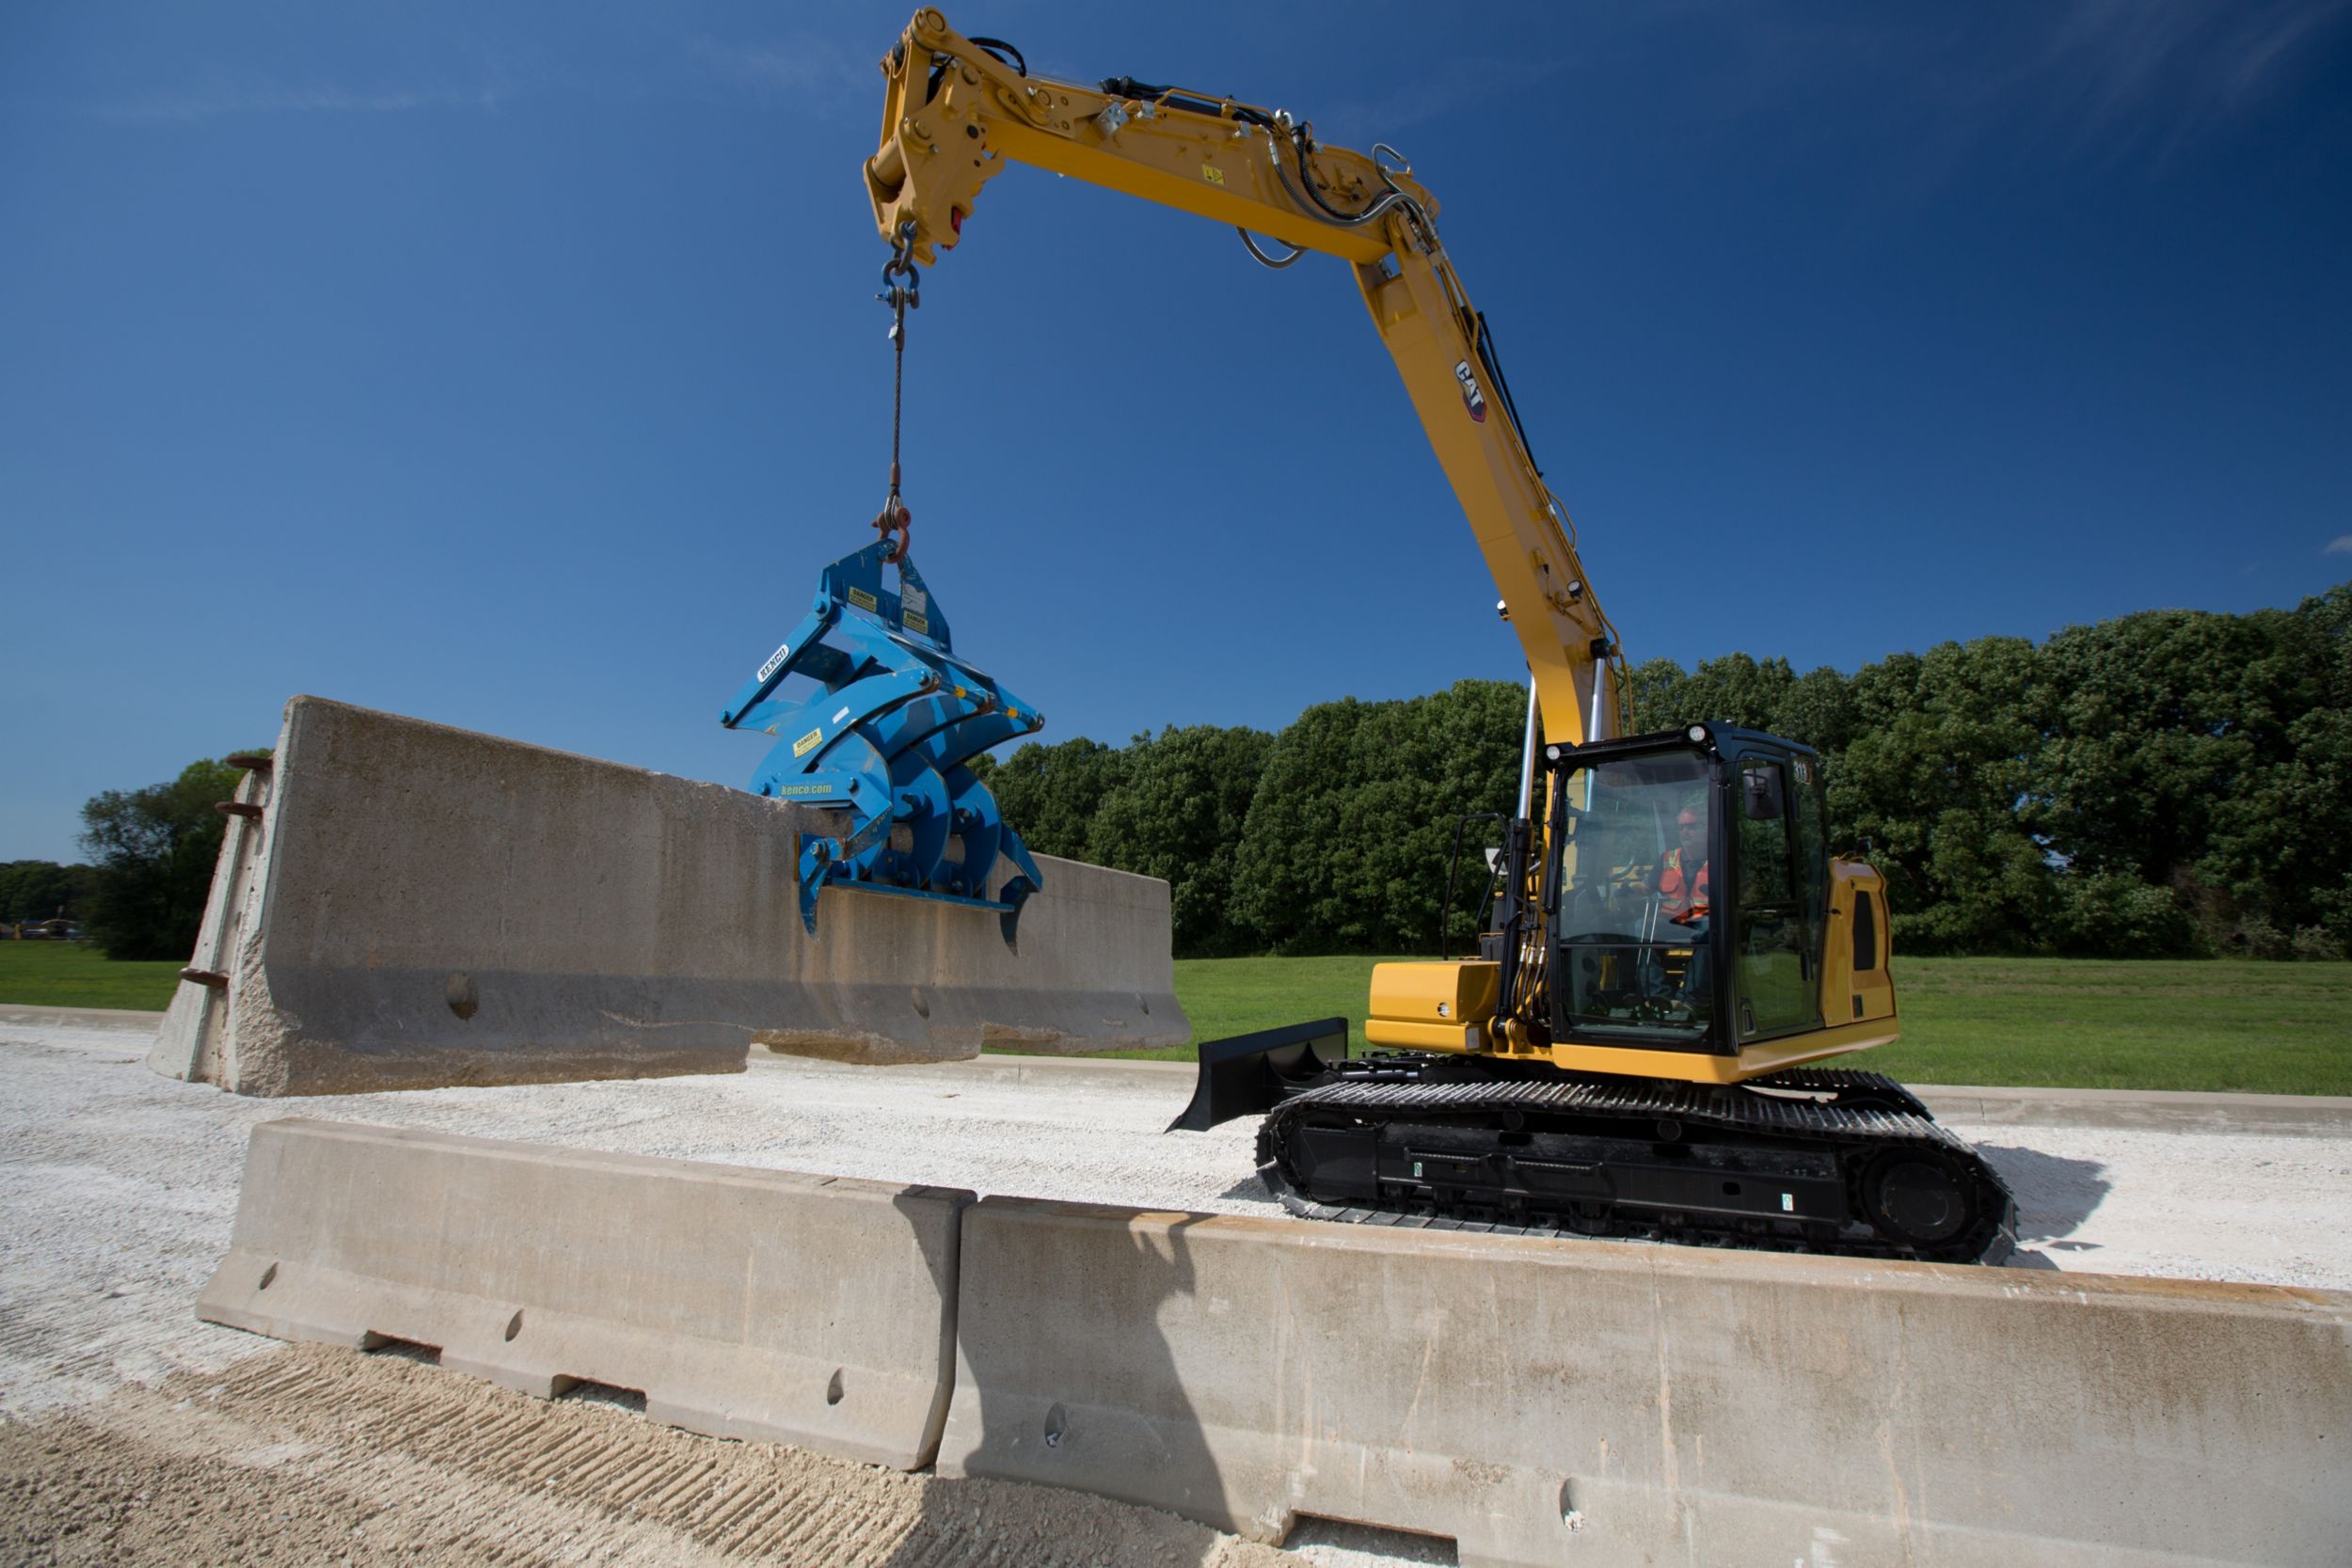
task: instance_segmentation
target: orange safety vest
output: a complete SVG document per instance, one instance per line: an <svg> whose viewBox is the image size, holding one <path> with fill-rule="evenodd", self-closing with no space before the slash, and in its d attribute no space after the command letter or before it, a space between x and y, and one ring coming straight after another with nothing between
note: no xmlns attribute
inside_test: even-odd
<svg viewBox="0 0 2352 1568"><path fill-rule="evenodd" d="M1708 914L1709 904L1709 874L1708 865L1704 861L1695 874L1695 887L1688 886L1681 866L1680 850L1677 848L1666 853L1659 879L1659 889L1663 900L1663 911L1670 919L1694 918Z"/></svg>

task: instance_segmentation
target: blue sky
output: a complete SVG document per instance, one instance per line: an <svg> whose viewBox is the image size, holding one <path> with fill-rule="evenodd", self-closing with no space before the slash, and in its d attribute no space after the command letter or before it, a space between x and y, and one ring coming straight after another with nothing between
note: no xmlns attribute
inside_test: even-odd
<svg viewBox="0 0 2352 1568"><path fill-rule="evenodd" d="M718 708L801 613L823 563L863 544L887 476L889 360L859 163L874 147L883 54L909 14L895 7L20 4L0 9L0 568L11 655L0 682L0 858L72 858L82 800L274 736L284 698L310 691L686 775L742 784L767 743L717 728ZM1064 6L1005 0L950 22L1014 40L1042 73L1168 80L1292 109L1334 143L1398 145L1439 200L1448 245L1496 334L1519 407L1630 652L1690 662L1739 649L1850 669L1895 650L2164 607L2287 606L2352 572L2352 4L2265 0L1906 7L1821 4ZM1050 740L1202 721L1279 727L1313 701L1411 694L1521 668L1474 547L1341 262L1266 273L1220 228L1018 167L990 184L961 248L929 275L910 341L906 473L918 557L968 655L1044 709Z"/></svg>

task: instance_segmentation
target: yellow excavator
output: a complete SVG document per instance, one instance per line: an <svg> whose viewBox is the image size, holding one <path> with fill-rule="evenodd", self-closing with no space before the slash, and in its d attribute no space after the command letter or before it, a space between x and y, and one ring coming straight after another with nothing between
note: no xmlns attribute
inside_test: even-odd
<svg viewBox="0 0 2352 1568"><path fill-rule="evenodd" d="M1471 304L1437 231L1438 203L1391 148L1362 153L1322 144L1307 120L1219 95L1119 76L1091 87L1033 75L1012 45L960 34L926 8L882 63L887 86L880 148L864 167L901 331L917 273L956 245L983 186L1009 163L1025 164L1233 226L1251 257L1274 268L1319 252L1345 261L1471 527L1532 673L1519 799L1488 867L1478 867L1478 956L1375 966L1364 1053L1351 1054L1344 1020L1324 1020L1205 1044L1184 1129L1260 1114L1260 1171L1290 1210L1314 1218L1965 1261L1999 1259L2013 1245L2014 1204L1996 1173L1901 1085L1878 1074L1810 1064L1890 1042L1899 1033L1883 879L1859 858L1831 854L1819 758L1807 746L1711 722L1637 737L1618 735L1625 671L1616 633L1580 562L1571 526L1534 463L1485 318ZM877 526L904 530L894 459L892 499Z"/></svg>

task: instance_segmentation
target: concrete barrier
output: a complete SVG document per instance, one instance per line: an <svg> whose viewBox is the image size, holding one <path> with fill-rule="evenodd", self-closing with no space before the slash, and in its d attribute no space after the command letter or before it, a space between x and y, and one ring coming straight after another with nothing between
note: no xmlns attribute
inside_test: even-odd
<svg viewBox="0 0 2352 1568"><path fill-rule="evenodd" d="M395 1339L438 1348L443 1365L546 1398L583 1381L642 1390L649 1418L714 1435L790 1442L848 1458L912 1469L930 1462L948 1399L960 1212L971 1193L584 1151L352 1124L285 1119L254 1129L230 1251L198 1303L202 1320L274 1337L372 1348Z"/></svg>
<svg viewBox="0 0 2352 1568"><path fill-rule="evenodd" d="M1914 1085L1913 1088L1938 1120L1983 1125L2093 1127L2146 1131L2307 1137L2342 1137L2352 1133L2352 1097L2310 1095L2028 1087L1986 1087Z"/></svg>
<svg viewBox="0 0 2352 1568"><path fill-rule="evenodd" d="M942 1473L1062 1484L1146 1504L1271 1542L1305 1513L1455 1538L1463 1564L2054 1565L2343 1563L2352 1530L2352 1296L2320 1291L1758 1255L1190 1214L991 1198L964 1211L956 1389L938 1463Z"/></svg>
<svg viewBox="0 0 2352 1568"><path fill-rule="evenodd" d="M815 940L801 927L794 890L797 831L830 824L831 815L681 779L308 697L291 701L273 765L247 777L220 860L199 946L150 1057L158 1071L262 1096L739 1070L752 1045L866 1063L959 1059L995 1042L1067 1051L1183 1043L1190 1031L1172 991L1168 889L1163 880L1043 858L1044 887L1023 911L1019 952L1008 949L993 914L926 901L855 893L827 894Z"/></svg>

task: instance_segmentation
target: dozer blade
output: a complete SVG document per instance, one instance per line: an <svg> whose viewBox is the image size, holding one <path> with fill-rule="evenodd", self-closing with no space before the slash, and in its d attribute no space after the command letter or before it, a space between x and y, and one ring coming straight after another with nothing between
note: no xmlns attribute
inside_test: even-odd
<svg viewBox="0 0 2352 1568"><path fill-rule="evenodd" d="M1268 1112L1293 1094L1324 1079L1333 1065L1348 1056L1349 1024L1343 1017L1288 1025L1204 1043L1200 1047L1197 1086L1190 1104L1165 1131L1205 1131L1229 1119Z"/></svg>
<svg viewBox="0 0 2352 1568"><path fill-rule="evenodd" d="M752 792L797 804L844 809L851 822L840 834L803 834L798 855L801 914L814 936L819 894L834 887L925 898L997 912L1008 944L1014 944L1020 909L1043 881L1034 860L968 763L990 748L1042 728L1042 716L994 678L954 654L946 617L909 559L897 562L898 591L883 587L882 570L893 546L884 539L825 568L813 608L721 714L724 727L754 729L781 737L753 778ZM787 677L808 676L818 689L796 702L772 697ZM988 884L1000 857L1012 872L993 896Z"/></svg>

